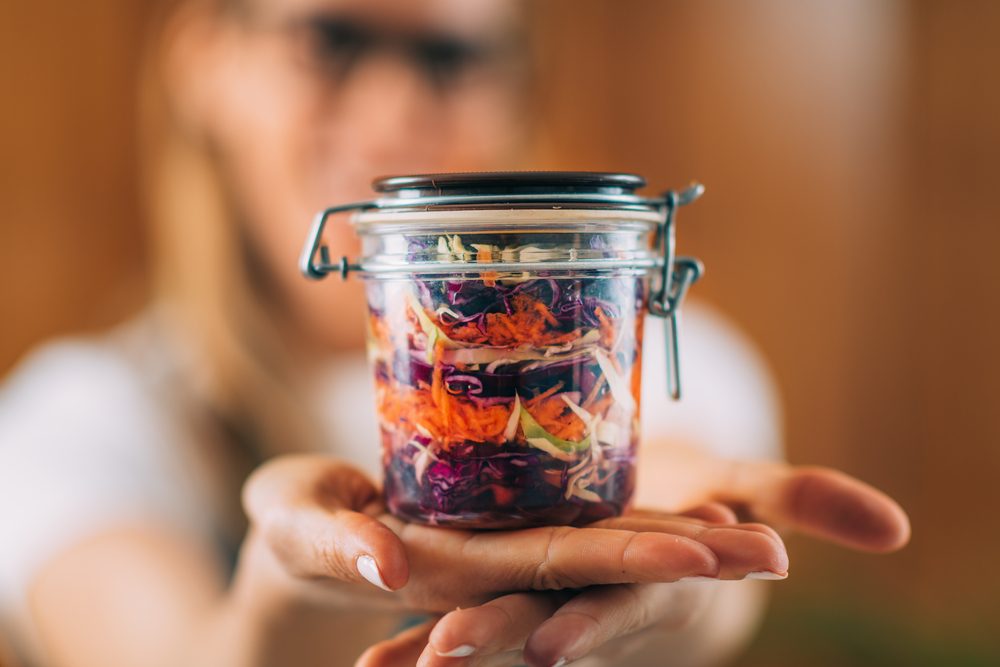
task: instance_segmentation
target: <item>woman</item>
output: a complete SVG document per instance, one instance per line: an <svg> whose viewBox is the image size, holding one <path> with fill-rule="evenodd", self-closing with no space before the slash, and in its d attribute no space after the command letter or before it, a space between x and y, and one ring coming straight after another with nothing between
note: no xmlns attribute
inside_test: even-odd
<svg viewBox="0 0 1000 667"><path fill-rule="evenodd" d="M100 339L48 344L20 366L0 397L0 524L6 533L0 559L0 608L27 659L59 667L133 665L474 665L633 664L714 664L732 654L748 637L763 604L759 582L720 584L713 580L780 579L788 574L787 554L777 532L761 524L739 522L731 506L754 518L865 550L888 551L905 544L909 528L903 511L881 493L835 471L793 468L773 460L779 447L776 410L765 373L746 346L715 314L695 310L687 321L689 366L713 391L691 385L687 404L649 410L636 506L650 508L583 528L538 529L481 534L408 525L384 513L374 485L377 451L360 343L363 302L356 283L307 284L294 269L309 215L326 204L363 197L374 174L516 167L527 136L521 123L524 77L517 6L500 0L184 0L167 8L148 61L145 113L149 124L150 199L157 224L158 299L143 316ZM349 254L349 233L340 228L329 241ZM429 619L393 634L415 615ZM758 458L742 464L722 455Z"/></svg>

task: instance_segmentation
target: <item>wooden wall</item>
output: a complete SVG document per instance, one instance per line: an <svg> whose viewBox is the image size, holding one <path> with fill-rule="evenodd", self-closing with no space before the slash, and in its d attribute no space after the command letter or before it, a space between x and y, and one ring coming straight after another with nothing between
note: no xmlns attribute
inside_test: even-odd
<svg viewBox="0 0 1000 667"><path fill-rule="evenodd" d="M142 236L135 180L134 74L142 34L141 3L118 0L94 0L82 3L3 3L0 7L0 323L0 372L7 369L24 350L40 337L112 323L137 302L142 292Z"/></svg>
<svg viewBox="0 0 1000 667"><path fill-rule="evenodd" d="M994 479L1000 470L1000 298L1000 85L1000 2L759 0L753 2L624 0L545 0L532 5L540 46L538 113L546 132L539 166L635 170L657 185L678 185L697 177L709 186L704 200L681 215L680 241L685 252L702 256L710 269L696 294L724 308L766 352L785 395L789 457L842 467L892 492L913 513L915 542L903 554L882 558L853 555L799 539L792 542L793 577L778 588L774 611L745 665L987 664L999 654L1000 542ZM107 323L139 301L143 290L142 232L134 189L132 87L142 10L128 0L96 0L86 3L6 3L0 13L0 369L7 368L31 342L53 333Z"/></svg>

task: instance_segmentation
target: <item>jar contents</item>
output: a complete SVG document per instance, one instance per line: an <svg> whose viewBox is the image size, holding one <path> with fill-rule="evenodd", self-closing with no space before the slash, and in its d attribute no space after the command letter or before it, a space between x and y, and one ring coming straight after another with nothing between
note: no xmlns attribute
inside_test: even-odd
<svg viewBox="0 0 1000 667"><path fill-rule="evenodd" d="M369 309L369 354L374 367L387 505L394 514L410 520L448 526L500 528L583 523L621 514L633 492L639 415L641 334L649 281L645 272L614 269L566 272L527 271L395 276L367 281ZM546 245L543 234L535 234L530 245L503 245L510 237L470 234L408 237L413 251L437 253L437 260L468 263L529 262L559 244Z"/></svg>

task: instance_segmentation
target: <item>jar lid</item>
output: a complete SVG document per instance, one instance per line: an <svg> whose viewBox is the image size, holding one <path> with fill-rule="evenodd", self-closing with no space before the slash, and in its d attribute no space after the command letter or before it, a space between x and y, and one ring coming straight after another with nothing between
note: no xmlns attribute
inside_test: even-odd
<svg viewBox="0 0 1000 667"><path fill-rule="evenodd" d="M440 173L382 177L373 181L373 188L377 193L393 194L400 198L435 196L494 195L535 193L562 194L632 195L636 189L646 186L646 180L637 174L581 171L497 171L483 172Z"/></svg>
<svg viewBox="0 0 1000 667"><path fill-rule="evenodd" d="M373 181L373 188L381 196L356 208L368 212L373 210L390 211L410 209L427 211L454 208L551 208L558 207L650 211L662 211L665 203L664 198L649 198L636 194L635 190L646 185L645 179L635 174L624 173L554 171L499 171L426 174L382 177Z"/></svg>

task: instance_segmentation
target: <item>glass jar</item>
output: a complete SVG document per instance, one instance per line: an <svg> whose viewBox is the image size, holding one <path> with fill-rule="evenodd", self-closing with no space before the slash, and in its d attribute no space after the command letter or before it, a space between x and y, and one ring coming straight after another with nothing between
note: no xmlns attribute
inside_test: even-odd
<svg viewBox="0 0 1000 667"><path fill-rule="evenodd" d="M637 175L582 172L494 172L393 177L375 181L378 200L329 208L318 215L302 255L301 270L315 280L333 271L365 278L368 304L368 354L374 371L387 507L403 519L437 525L483 529L584 523L623 513L633 494L638 441L643 320L647 312L666 319L669 391L676 399L680 394L677 346L677 311L687 289L703 272L698 260L674 257L674 212L702 194L700 184L652 199L634 194L646 182ZM332 264L321 234L331 215L350 211L363 246L361 259Z"/></svg>

